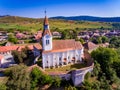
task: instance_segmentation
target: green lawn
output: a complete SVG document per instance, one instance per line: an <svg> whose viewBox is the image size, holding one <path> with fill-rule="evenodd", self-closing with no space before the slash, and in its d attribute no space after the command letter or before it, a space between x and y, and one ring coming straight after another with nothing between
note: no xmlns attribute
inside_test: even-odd
<svg viewBox="0 0 120 90"><path fill-rule="evenodd" d="M67 72L72 70L79 69L87 66L85 65L87 64L80 63L82 64L73 64L64 66L57 68L50 68L52 69L46 68L45 71L49 73L50 72Z"/></svg>

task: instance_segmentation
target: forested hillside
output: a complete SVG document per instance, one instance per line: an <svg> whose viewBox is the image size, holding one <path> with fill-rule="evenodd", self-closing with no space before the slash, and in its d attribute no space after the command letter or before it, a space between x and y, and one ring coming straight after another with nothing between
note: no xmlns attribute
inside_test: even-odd
<svg viewBox="0 0 120 90"><path fill-rule="evenodd" d="M101 17L87 16L74 16L66 17L62 16L58 16L56 17L52 17L52 19L59 19L72 20L80 20L89 21L93 21L106 22L120 22L120 17Z"/></svg>

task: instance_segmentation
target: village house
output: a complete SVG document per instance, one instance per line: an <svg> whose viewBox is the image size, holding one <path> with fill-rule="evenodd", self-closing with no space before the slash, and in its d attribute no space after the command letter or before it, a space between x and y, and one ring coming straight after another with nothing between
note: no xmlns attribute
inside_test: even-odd
<svg viewBox="0 0 120 90"><path fill-rule="evenodd" d="M38 31L34 36L34 38L37 42L41 42L40 41L42 37L42 31Z"/></svg>
<svg viewBox="0 0 120 90"><path fill-rule="evenodd" d="M61 38L62 34L56 31L52 32L53 39L54 38Z"/></svg>
<svg viewBox="0 0 120 90"><path fill-rule="evenodd" d="M15 35L17 39L22 39L26 38L26 35L22 33L18 33Z"/></svg>
<svg viewBox="0 0 120 90"><path fill-rule="evenodd" d="M24 47L25 49L26 45L32 52L35 58L36 57L40 55L40 51L42 48L40 44L38 43L34 43L36 44L31 44L25 45L27 44L19 45L14 45L0 46L0 66L1 68L8 67L9 67L10 64L14 64L15 62L14 63L14 58L12 54L12 51L17 51L21 52Z"/></svg>
<svg viewBox="0 0 120 90"><path fill-rule="evenodd" d="M43 69L53 67L57 67L65 65L72 63L82 62L82 58L84 55L83 51L84 49L82 45L79 41L71 40L52 40L52 38L53 38L49 28L49 25L47 16L45 16L44 23L44 29L42 35L42 51L43 49L42 54L42 65Z"/></svg>
<svg viewBox="0 0 120 90"><path fill-rule="evenodd" d="M8 35L4 32L0 32L0 41L4 41L8 39Z"/></svg>
<svg viewBox="0 0 120 90"><path fill-rule="evenodd" d="M97 45L92 42L87 42L84 44L84 48L90 53L94 50L95 50L100 46L98 45Z"/></svg>

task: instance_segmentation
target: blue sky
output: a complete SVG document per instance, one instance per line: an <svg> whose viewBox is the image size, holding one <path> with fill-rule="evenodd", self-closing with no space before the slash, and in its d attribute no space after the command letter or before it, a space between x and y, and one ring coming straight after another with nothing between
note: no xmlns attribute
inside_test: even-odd
<svg viewBox="0 0 120 90"><path fill-rule="evenodd" d="M0 0L0 15L10 15L19 16L30 17L39 18L44 17L44 12L45 8L47 10L47 14L49 17L56 16L70 16L87 15L93 16L110 17L116 17L120 16L120 0Z"/></svg>

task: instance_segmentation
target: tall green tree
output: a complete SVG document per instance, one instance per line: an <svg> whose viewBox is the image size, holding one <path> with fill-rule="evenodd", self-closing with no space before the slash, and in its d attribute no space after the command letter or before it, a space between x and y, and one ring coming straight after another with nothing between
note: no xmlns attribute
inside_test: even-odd
<svg viewBox="0 0 120 90"><path fill-rule="evenodd" d="M97 77L101 78L102 75L105 74L107 81L108 79L110 84L115 83L120 80L118 78L116 74L116 73L112 67L113 63L117 61L118 59L118 55L116 51L116 50L113 49L100 47L100 48L97 49L91 53L92 56L94 60L100 64L101 72L100 70L98 74L98 72L96 73L100 76Z"/></svg>
<svg viewBox="0 0 120 90"><path fill-rule="evenodd" d="M103 67L109 67L114 61L118 60L118 55L116 51L114 50L113 49L100 47L100 48L97 49L91 53L92 58L98 62L101 66L101 67L105 68Z"/></svg>
<svg viewBox="0 0 120 90"><path fill-rule="evenodd" d="M68 30L64 30L63 32L62 30L62 34L61 39L68 39L69 37L69 31Z"/></svg>
<svg viewBox="0 0 120 90"><path fill-rule="evenodd" d="M40 79L41 76L42 78L42 72L36 67L35 67L30 74L31 80L31 89L35 90L33 89L35 89L35 86L36 88Z"/></svg>
<svg viewBox="0 0 120 90"><path fill-rule="evenodd" d="M7 88L8 86L9 90L30 90L30 81L29 72L27 72L26 67L27 66L22 65L18 65L13 67L12 67L10 71L9 79L7 83Z"/></svg>
<svg viewBox="0 0 120 90"><path fill-rule="evenodd" d="M112 37L110 40L110 47L115 48L119 48L120 46L120 37Z"/></svg>

